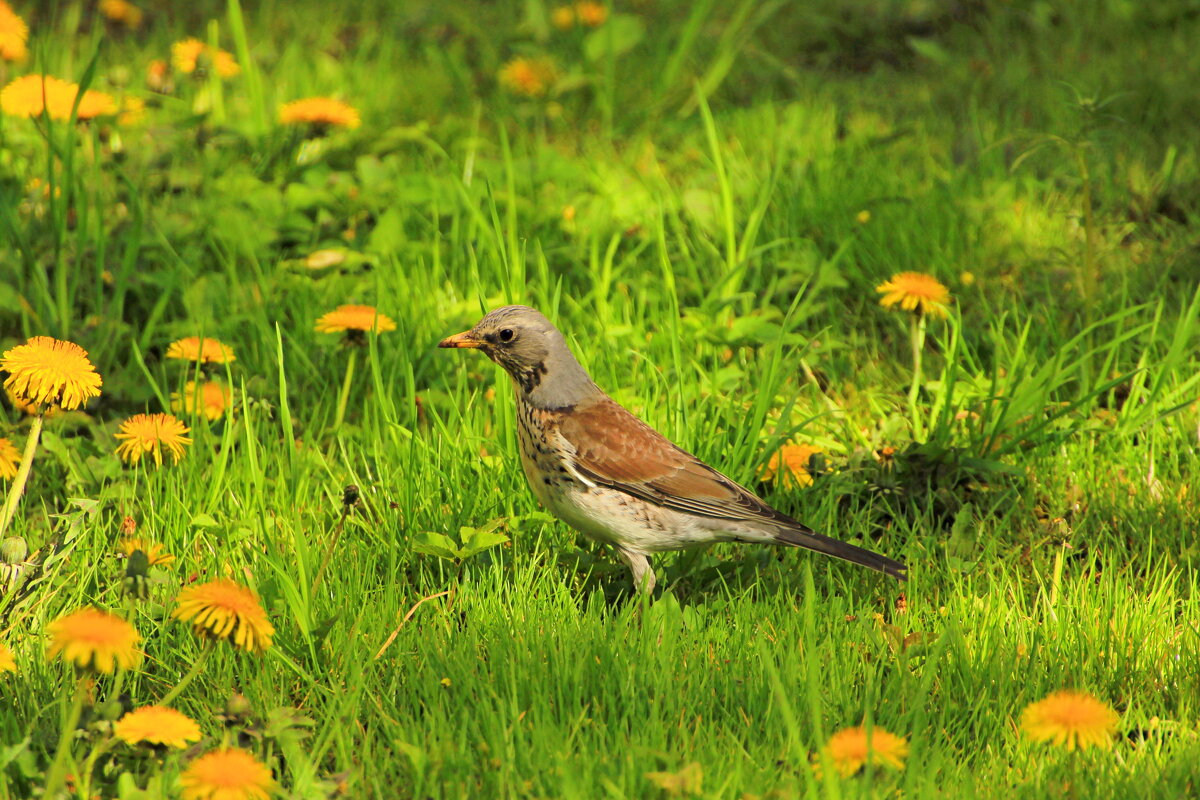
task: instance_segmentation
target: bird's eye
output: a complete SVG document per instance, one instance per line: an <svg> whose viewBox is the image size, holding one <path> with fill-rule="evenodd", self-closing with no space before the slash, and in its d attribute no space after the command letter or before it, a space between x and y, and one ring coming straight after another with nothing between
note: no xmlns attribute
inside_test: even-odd
<svg viewBox="0 0 1200 800"><path fill-rule="evenodd" d="M510 329L502 329L499 333L499 337L500 341L505 342L511 341L514 337L514 332Z"/></svg>

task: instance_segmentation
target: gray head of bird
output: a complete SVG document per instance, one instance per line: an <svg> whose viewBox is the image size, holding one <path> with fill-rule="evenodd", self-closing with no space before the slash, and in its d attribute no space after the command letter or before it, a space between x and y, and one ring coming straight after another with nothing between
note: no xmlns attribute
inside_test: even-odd
<svg viewBox="0 0 1200 800"><path fill-rule="evenodd" d="M540 408L560 408L572 406L598 393L598 389L570 351L561 332L541 312L526 306L515 305L498 308L488 313L470 330L443 339L438 346L442 348L461 348L478 349L507 371L513 380L515 389L522 394L525 400Z"/></svg>

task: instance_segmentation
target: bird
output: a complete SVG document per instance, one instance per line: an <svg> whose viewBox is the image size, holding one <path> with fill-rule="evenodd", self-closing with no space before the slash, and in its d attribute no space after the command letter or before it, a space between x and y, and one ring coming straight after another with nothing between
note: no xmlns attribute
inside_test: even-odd
<svg viewBox="0 0 1200 800"><path fill-rule="evenodd" d="M540 311L524 305L510 305L491 310L470 329L439 341L438 348L477 349L510 374L515 395L517 428L521 465L534 495L552 514L593 541L611 545L631 572L636 591L653 592L657 581L649 559L652 554L722 541L790 545L808 549L906 580L905 564L869 550L826 536L773 508L749 490L676 445L603 392L572 353L562 333Z"/></svg>

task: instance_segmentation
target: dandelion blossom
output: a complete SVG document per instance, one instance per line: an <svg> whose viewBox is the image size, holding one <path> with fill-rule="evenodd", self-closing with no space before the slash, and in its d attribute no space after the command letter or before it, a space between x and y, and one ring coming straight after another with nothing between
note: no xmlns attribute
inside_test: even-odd
<svg viewBox="0 0 1200 800"><path fill-rule="evenodd" d="M32 74L14 79L0 91L0 108L8 115L22 117L40 117L45 110L52 119L64 120L69 118L76 93L76 89L73 84L54 77Z"/></svg>
<svg viewBox="0 0 1200 800"><path fill-rule="evenodd" d="M182 713L163 706L147 706L128 712L114 724L113 732L116 737L130 744L146 743L182 749L201 739L201 732L197 723Z"/></svg>
<svg viewBox="0 0 1200 800"><path fill-rule="evenodd" d="M893 275L890 279L877 287L876 291L884 295L879 302L883 307L888 308L898 305L904 310L913 312L919 315L927 315L944 318L948 315L949 290L934 277L925 273L913 272L902 272Z"/></svg>
<svg viewBox="0 0 1200 800"><path fill-rule="evenodd" d="M186 448L193 440L185 435L191 430L171 414L158 413L156 414L136 414L123 422L115 436L121 442L115 451L127 463L136 463L144 456L151 453L157 466L162 464L162 451L165 447L174 458L176 464L181 458Z"/></svg>
<svg viewBox="0 0 1200 800"><path fill-rule="evenodd" d="M898 770L904 769L904 761L908 754L908 744L906 740L877 727L868 731L863 725L836 732L823 749L836 771L844 777L852 776L865 766L883 766Z"/></svg>
<svg viewBox="0 0 1200 800"><path fill-rule="evenodd" d="M0 369L8 372L9 376L3 385L26 403L56 405L68 409L77 408L92 397L99 396L102 379L88 358L87 352L74 343L43 336L31 337L25 344L9 349L0 359Z"/></svg>
<svg viewBox="0 0 1200 800"><path fill-rule="evenodd" d="M145 106L145 101L141 98L130 95L125 95L122 99L120 109L120 113L117 119L118 126L129 127L140 124L144 119L146 115Z"/></svg>
<svg viewBox="0 0 1200 800"><path fill-rule="evenodd" d="M608 18L608 8L601 3L590 0L582 0L575 4L574 10L577 17L581 24L589 27L597 27L603 24Z"/></svg>
<svg viewBox="0 0 1200 800"><path fill-rule="evenodd" d="M76 113L79 120L87 120L102 116L108 116L115 115L119 110L116 101L113 96L103 92L92 90L88 90L83 93Z"/></svg>
<svg viewBox="0 0 1200 800"><path fill-rule="evenodd" d="M133 625L116 615L94 608L88 607L61 617L47 626L51 639L47 654L52 658L58 655L82 668L90 667L102 673L112 673L116 668L129 669L136 665L142 657L138 647L141 638Z"/></svg>
<svg viewBox="0 0 1200 800"><path fill-rule="evenodd" d="M194 381L188 381L182 392L172 392L171 407L173 411L190 414L195 413L198 407L209 421L215 421L223 415L231 403L231 393L221 382L209 380L199 385Z"/></svg>
<svg viewBox="0 0 1200 800"><path fill-rule="evenodd" d="M28 53L27 49L28 27L24 20L11 9L7 2L0 0L0 59L8 61L22 61L26 58Z"/></svg>
<svg viewBox="0 0 1200 800"><path fill-rule="evenodd" d="M396 323L389 317L379 313L373 306L361 305L343 305L321 316L317 321L315 328L317 332L331 333L359 331L364 332L372 330L383 332L396 330Z"/></svg>
<svg viewBox="0 0 1200 800"><path fill-rule="evenodd" d="M0 479L11 480L16 477L21 459L21 455L19 451L8 438L0 437Z"/></svg>
<svg viewBox="0 0 1200 800"><path fill-rule="evenodd" d="M220 579L214 581L187 587L180 591L172 617L184 621L191 621L198 631L214 637L231 639L235 645L248 651L265 650L270 647L274 630L256 596L248 589L230 580Z"/></svg>
<svg viewBox="0 0 1200 800"><path fill-rule="evenodd" d="M114 23L119 23L130 29L137 29L141 25L143 18L143 13L141 9L126 0L100 0L98 7L101 14Z"/></svg>
<svg viewBox="0 0 1200 800"><path fill-rule="evenodd" d="M184 360L193 362L198 361L202 363L225 363L235 361L236 358L231 347L215 339L206 337L202 338L193 336L180 339L170 344L165 354L167 358Z"/></svg>
<svg viewBox="0 0 1200 800"><path fill-rule="evenodd" d="M236 748L223 748L209 752L193 761L180 777L182 789L181 800L268 800L273 785L271 770L247 752Z"/></svg>
<svg viewBox="0 0 1200 800"><path fill-rule="evenodd" d="M146 72L146 85L150 90L158 93L169 94L175 89L170 72L171 68L169 63L162 59L156 59L149 62Z"/></svg>
<svg viewBox="0 0 1200 800"><path fill-rule="evenodd" d="M0 642L0 673L7 672L16 672L17 668L13 652L6 644Z"/></svg>
<svg viewBox="0 0 1200 800"><path fill-rule="evenodd" d="M574 26L575 20L575 12L573 8L569 6L558 6L551 13L551 22L557 29L565 31L570 29Z"/></svg>
<svg viewBox="0 0 1200 800"><path fill-rule="evenodd" d="M188 38L172 44L172 63L176 69L185 74L192 74L199 68L210 66L222 78L232 78L240 73L240 68L231 54L223 50L212 48L195 38Z"/></svg>
<svg viewBox="0 0 1200 800"><path fill-rule="evenodd" d="M517 57L504 64L498 75L499 83L513 93L533 97L543 96L556 77L552 63L546 60Z"/></svg>
<svg viewBox="0 0 1200 800"><path fill-rule="evenodd" d="M39 117L45 112L54 120L69 120L79 91L78 85L51 76L37 75L26 75L13 80L0 93L0 108L7 114L20 117ZM104 115L116 113L116 104L112 96L102 92L87 90L80 99L76 115L78 120L85 120Z"/></svg>
<svg viewBox="0 0 1200 800"><path fill-rule="evenodd" d="M358 110L346 103L329 97L312 97L289 102L281 107L279 117L281 124L310 124L319 126L357 128L361 124Z"/></svg>
<svg viewBox="0 0 1200 800"><path fill-rule="evenodd" d="M808 469L812 456L824 452L819 448L804 444L786 444L774 454L762 472L762 480L799 487L808 486L813 483L813 478Z"/></svg>
<svg viewBox="0 0 1200 800"><path fill-rule="evenodd" d="M240 73L241 69L234 58L228 51L218 50L212 51L212 57L214 68L219 76L226 79L235 77Z"/></svg>
<svg viewBox="0 0 1200 800"><path fill-rule="evenodd" d="M1110 744L1120 718L1114 710L1088 693L1065 690L1053 693L1042 700L1028 705L1022 713L1021 728L1028 737L1038 742L1049 742L1059 746L1065 746L1068 751Z"/></svg>
<svg viewBox="0 0 1200 800"><path fill-rule="evenodd" d="M198 60L207 47L203 42L193 37L190 37L174 43L171 48L172 54L172 65L181 72L190 74L196 70Z"/></svg>
<svg viewBox="0 0 1200 800"><path fill-rule="evenodd" d="M177 559L174 555L164 550L163 545L138 537L127 537L118 544L118 550L127 557L132 556L135 552L140 551L145 555L150 566L159 565L167 565L172 563Z"/></svg>

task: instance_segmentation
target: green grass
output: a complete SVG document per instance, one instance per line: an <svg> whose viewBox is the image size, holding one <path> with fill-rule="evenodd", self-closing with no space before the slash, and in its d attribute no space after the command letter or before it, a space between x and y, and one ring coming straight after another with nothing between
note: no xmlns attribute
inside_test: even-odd
<svg viewBox="0 0 1200 800"><path fill-rule="evenodd" d="M607 30L556 32L540 3L323 5L266 3L160 11L136 34L108 31L89 5L58 4L30 19L32 61L6 75L43 70L90 86L148 100L146 121L131 127L0 118L0 348L47 334L82 344L104 378L103 395L83 410L49 418L26 493L8 533L30 550L0 584L0 639L14 651L18 671L0 675L0 799L38 796L53 758L75 681L70 667L45 658L46 623L87 604L126 613L144 637L144 663L120 678L98 677L70 754L79 763L108 745L121 706L153 704L178 684L205 644L169 614L181 586L226 575L257 590L276 630L273 648L257 657L222 644L172 705L198 720L207 738L192 750L163 756L121 744L105 750L71 796L177 797L176 778L194 756L224 741L269 763L284 797L654 797L668 794L647 775L699 764L702 797L1163 797L1195 794L1200 760L1200 549L1196 543L1197 156L1193 120L1195 4L1009 2L946 5L857 0L848 3L620 4ZM556 321L599 384L666 435L816 528L908 562L907 585L796 550L727 545L657 558L660 592L638 598L621 563L537 509L519 468L507 378L479 355L435 350L435 343L507 301L534 304ZM213 423L185 414L194 442L178 465L122 467L112 434L131 413L164 411L196 369L163 358L171 340L201 333L230 343L238 359L215 373L231 383L237 410ZM1021 737L1021 709L1060 687L1088 689L1122 716L1113 748L1072 754ZM918 396L912 406L908 317L879 308L875 286L902 269L935 274L955 295L950 320L930 321ZM818 779L807 765L832 733L868 720L911 742L904 771ZM143 89L145 65L191 35L233 51L244 73L228 83L177 76L171 96ZM313 322L341 303L372 303L398 323L356 354L344 422L334 428L349 352ZM274 123L278 103L312 94L337 94L362 112L361 128L311 137ZM128 599L116 548L125 516L179 559L152 571L146 600ZM495 73L512 54L554 57L561 77L552 97L526 100L497 87ZM787 440L821 447L809 488L760 484L761 468ZM460 560L432 554L443 535L459 546L490 524L509 540ZM1 404L0 435L23 448L30 419ZM314 271L304 261L319 249L345 251L343 263ZM362 494L338 533L348 483ZM235 692L249 700L248 714L226 710Z"/></svg>

